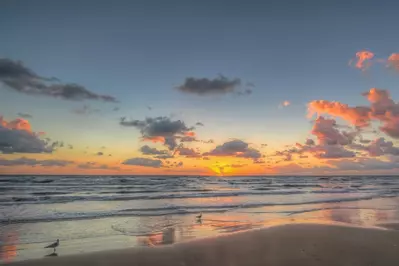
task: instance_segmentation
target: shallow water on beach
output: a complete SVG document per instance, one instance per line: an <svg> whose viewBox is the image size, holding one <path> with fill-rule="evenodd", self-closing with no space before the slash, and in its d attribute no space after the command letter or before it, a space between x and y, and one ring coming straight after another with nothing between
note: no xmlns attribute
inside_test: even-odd
<svg viewBox="0 0 399 266"><path fill-rule="evenodd" d="M54 255L51 250L42 248L60 238L60 247L55 251L58 256L79 253L140 246L152 246L168 244L199 238L288 223L314 222L319 223L338 223L362 226L373 226L384 223L399 221L399 178L366 176L350 177L343 176L327 177L185 177L159 176L145 177L135 176L0 176L0 262L6 262ZM201 212L202 219L195 218Z"/></svg>

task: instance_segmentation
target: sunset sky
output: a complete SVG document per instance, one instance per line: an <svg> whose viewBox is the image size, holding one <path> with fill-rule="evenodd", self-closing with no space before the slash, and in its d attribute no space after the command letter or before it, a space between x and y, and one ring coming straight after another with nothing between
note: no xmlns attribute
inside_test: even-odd
<svg viewBox="0 0 399 266"><path fill-rule="evenodd" d="M42 1L2 0L0 7L0 174L164 174L173 175L362 174L397 174L399 169L399 63L398 4L393 1L90 1Z"/></svg>

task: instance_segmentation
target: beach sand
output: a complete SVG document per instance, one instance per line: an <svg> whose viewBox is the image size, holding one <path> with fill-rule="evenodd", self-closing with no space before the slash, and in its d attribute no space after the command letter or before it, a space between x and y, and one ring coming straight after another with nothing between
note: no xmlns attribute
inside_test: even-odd
<svg viewBox="0 0 399 266"><path fill-rule="evenodd" d="M17 262L10 265L31 266L42 265L77 266L86 265L117 266L134 265L151 266L155 265L174 266L253 266L257 265L280 266L323 266L373 266L399 265L399 231L387 229L377 229L350 227L333 225L309 224L291 224L233 234L214 238L210 238L166 246L143 248L135 248L61 257L51 257L42 259Z"/></svg>

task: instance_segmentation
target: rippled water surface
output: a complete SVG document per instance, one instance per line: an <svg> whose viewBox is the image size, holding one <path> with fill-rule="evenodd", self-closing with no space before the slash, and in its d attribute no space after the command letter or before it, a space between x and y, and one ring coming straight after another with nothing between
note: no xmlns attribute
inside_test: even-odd
<svg viewBox="0 0 399 266"><path fill-rule="evenodd" d="M226 177L119 176L0 176L0 228L1 262L41 257L51 255L51 251L44 250L43 246L59 238L61 243L56 255L61 255L142 245L161 245L201 237L216 235L289 222L335 222L371 226L399 220L399 178L386 176L381 177L369 176L347 177L343 176L329 177ZM202 212L202 219L195 218Z"/></svg>

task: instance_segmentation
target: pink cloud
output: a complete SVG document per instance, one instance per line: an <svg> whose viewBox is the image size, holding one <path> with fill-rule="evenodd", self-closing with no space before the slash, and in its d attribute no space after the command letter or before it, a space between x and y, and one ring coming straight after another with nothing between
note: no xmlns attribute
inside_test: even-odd
<svg viewBox="0 0 399 266"><path fill-rule="evenodd" d="M387 67L391 68L397 71L399 71L399 53L393 53L393 55L392 53L388 59L387 63Z"/></svg>
<svg viewBox="0 0 399 266"><path fill-rule="evenodd" d="M366 50L363 50L356 53L356 60L352 60L348 63L351 65L352 65L353 61L357 61L354 63L354 67L355 67L363 71L364 71L371 66L371 64L370 60L373 59L374 55L375 54L371 52Z"/></svg>
<svg viewBox="0 0 399 266"><path fill-rule="evenodd" d="M308 104L309 117L315 115L326 114L342 118L351 124L358 127L365 127L369 126L371 121L374 120L381 122L380 130L389 136L395 138L399 138L399 104L393 101L388 91L374 88L364 94L370 103L369 107L362 106L352 107L342 103L336 102L331 102L323 100L319 100L313 101Z"/></svg>

